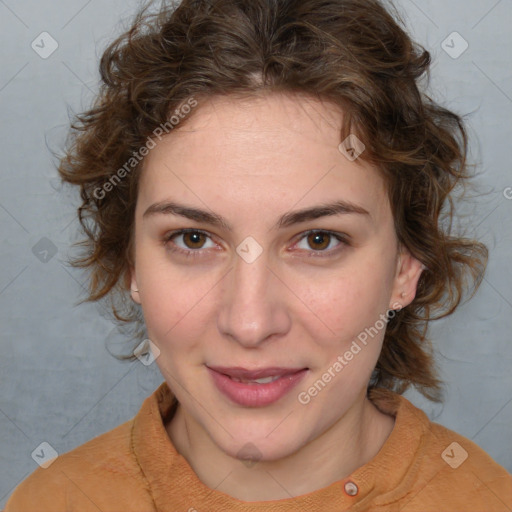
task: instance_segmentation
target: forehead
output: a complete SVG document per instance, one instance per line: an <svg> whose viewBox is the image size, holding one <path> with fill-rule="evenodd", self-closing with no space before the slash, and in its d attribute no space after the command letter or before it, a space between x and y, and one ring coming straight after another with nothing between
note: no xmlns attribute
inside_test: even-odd
<svg viewBox="0 0 512 512"><path fill-rule="evenodd" d="M378 216L388 207L384 181L379 171L360 159L351 162L339 150L343 112L338 106L305 96L275 93L260 97L239 99L229 97L214 97L199 103L182 126L178 126L160 141L145 159L140 185L141 202L164 200L170 195L190 198L197 204L202 197L204 203L222 199L224 207L229 204L246 208L253 206L262 209L267 205L273 209L275 205L304 207L322 201L342 199L358 203Z"/></svg>
<svg viewBox="0 0 512 512"><path fill-rule="evenodd" d="M267 92L244 97L230 96L211 96L198 101L198 107L192 112L188 121L183 127L178 126L175 133L181 133L191 130L207 129L211 122L224 130L236 128L241 131L247 130L254 131L279 131L286 129L319 139L323 136L322 129L328 127L332 129L340 126L342 111L338 106L325 100L317 99L302 93ZM309 121L305 122L306 117Z"/></svg>
<svg viewBox="0 0 512 512"><path fill-rule="evenodd" d="M302 94L268 93L243 99L229 96L215 96L207 98L196 107L182 126L178 125L169 135L168 140L177 144L187 139L187 144L203 144L209 141L208 147L214 145L223 149L230 148L226 155L228 157L238 150L257 159L264 159L268 152L288 154L301 151L294 145L300 141L309 143L306 148L311 154L317 146L336 146L341 142L339 133L343 114L340 108L333 104L324 102Z"/></svg>

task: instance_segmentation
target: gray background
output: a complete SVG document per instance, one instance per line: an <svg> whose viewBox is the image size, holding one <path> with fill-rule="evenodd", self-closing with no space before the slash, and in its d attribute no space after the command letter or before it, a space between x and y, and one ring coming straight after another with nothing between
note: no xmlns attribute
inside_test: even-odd
<svg viewBox="0 0 512 512"><path fill-rule="evenodd" d="M97 63L104 47L126 25L138 4L135 0L37 0L0 0L0 45L1 176L0 199L1 250L0 263L0 330L2 354L0 361L0 508L17 484L37 467L30 454L45 440L61 454L131 418L162 379L155 364L147 367L139 362L119 362L106 351L105 341L123 350L123 339L97 304L74 305L83 295L84 274L65 266L73 242L78 241L76 213L77 193L60 187L49 148L60 149L68 128L68 114L88 107L98 83ZM478 164L480 192L464 210L463 227L489 245L491 253L487 275L477 296L448 319L438 322L431 331L446 387L445 406L432 405L413 392L406 395L432 418L476 442L501 464L512 472L512 380L510 372L512 357L512 274L510 267L512 244L512 198L511 164L512 112L512 1L476 0L424 1L401 0L397 3L414 37L433 54L432 95L448 107L468 116L473 161ZM44 60L30 46L43 30L49 33L60 45L53 54ZM455 59L442 48L443 41L456 30L470 46ZM447 40L453 55L461 51L463 41L453 36Z"/></svg>

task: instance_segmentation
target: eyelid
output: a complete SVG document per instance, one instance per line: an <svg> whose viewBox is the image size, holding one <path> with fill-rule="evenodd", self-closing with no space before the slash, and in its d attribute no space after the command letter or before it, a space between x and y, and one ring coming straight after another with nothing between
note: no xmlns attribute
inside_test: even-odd
<svg viewBox="0 0 512 512"><path fill-rule="evenodd" d="M300 233L296 236L296 240L291 247L294 247L301 241L312 233L320 233L328 235L338 240L340 244L337 248L328 250L301 250L307 253L309 253L308 256L326 257L339 253L341 247L350 245L350 238L347 234L332 231L325 229L311 229ZM213 242L216 243L212 234L204 230L196 228L182 228L171 232L164 235L163 242L165 247L174 237L190 233L199 233L204 235ZM174 247L171 251L183 254L186 256L200 257L213 248L205 249L201 248L197 249L183 249L180 247Z"/></svg>
<svg viewBox="0 0 512 512"><path fill-rule="evenodd" d="M334 238L340 242L340 245L333 249L327 250L307 250L304 252L308 253L308 257L310 256L317 257L328 257L336 254L341 250L343 246L351 245L349 241L350 237L342 233L332 231L325 229L310 229L299 234L297 240L292 247L294 247L301 241L308 236L313 233L319 233L328 235Z"/></svg>
<svg viewBox="0 0 512 512"><path fill-rule="evenodd" d="M182 235L189 233L197 233L202 234L213 242L216 243L213 239L212 234L208 232L201 229L195 228L183 228L165 234L162 241L165 246L172 241L173 238ZM211 250L213 248L205 249L201 248L196 250L192 249L184 249L180 247L175 246L171 251L183 254L187 256L201 257L205 251Z"/></svg>

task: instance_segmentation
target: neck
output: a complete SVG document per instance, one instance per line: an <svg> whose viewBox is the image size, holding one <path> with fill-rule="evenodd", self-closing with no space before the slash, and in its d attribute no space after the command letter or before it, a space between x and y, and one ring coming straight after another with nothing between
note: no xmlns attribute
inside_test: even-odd
<svg viewBox="0 0 512 512"><path fill-rule="evenodd" d="M261 460L255 463L239 460L228 455L217 446L205 430L178 406L176 413L166 427L169 436L177 450L187 461L203 484L242 501L265 501L285 499L309 493L327 486L350 475L354 470L371 460L378 452L392 431L394 424L394 418L379 411L364 394L344 416L319 436L295 452L282 459L269 461Z"/></svg>

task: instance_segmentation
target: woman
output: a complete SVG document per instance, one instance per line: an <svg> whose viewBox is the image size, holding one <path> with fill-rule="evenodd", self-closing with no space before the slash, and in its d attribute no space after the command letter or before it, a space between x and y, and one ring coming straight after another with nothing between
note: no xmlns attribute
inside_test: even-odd
<svg viewBox="0 0 512 512"><path fill-rule="evenodd" d="M426 336L429 320L452 314L466 292L479 286L488 254L483 244L448 233L444 213L454 187L469 179L466 166L466 133L460 118L419 92L417 81L429 70L430 55L413 43L382 4L373 0L252 0L183 1L177 9L164 5L157 16L141 10L131 29L108 48L100 61L103 85L93 109L78 117L73 142L58 171L66 182L80 186L83 201L78 214L87 237L87 252L75 264L91 270L89 301L110 297L117 320L138 325L141 336L131 357L156 362L165 380L133 419L54 460L46 469L39 468L15 490L5 511L305 511L309 510L500 511L512 508L512 477L472 441L432 422L401 395L412 384L430 399L440 400L440 386Z"/></svg>

